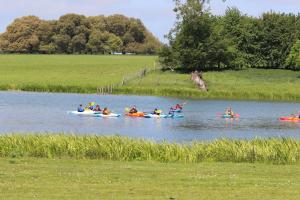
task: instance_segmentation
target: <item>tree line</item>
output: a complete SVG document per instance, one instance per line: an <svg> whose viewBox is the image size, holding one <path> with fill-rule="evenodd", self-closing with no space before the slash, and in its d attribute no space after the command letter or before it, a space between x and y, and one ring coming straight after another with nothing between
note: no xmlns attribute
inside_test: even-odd
<svg viewBox="0 0 300 200"><path fill-rule="evenodd" d="M184 1L178 0L174 0L176 4L175 11L177 15L177 23L167 36L169 40L169 45L164 45L160 53L160 61L165 67L179 68L183 68L191 70L233 69L248 68L277 68L300 69L300 14L290 14L271 12L264 13L259 17L252 17L242 13L236 8L228 8L223 16L213 16L201 0L188 0Z"/></svg>
<svg viewBox="0 0 300 200"><path fill-rule="evenodd" d="M161 46L161 44L158 39L153 36L151 32L146 29L141 20L120 15L102 16L97 16L87 17L83 15L73 14L67 14L62 16L57 20L43 20L35 16L26 16L21 18L15 19L13 23L8 26L6 32L0 35L0 51L8 53L37 53L52 54L56 53L67 54L108 54L114 52L145 54L155 54Z"/></svg>

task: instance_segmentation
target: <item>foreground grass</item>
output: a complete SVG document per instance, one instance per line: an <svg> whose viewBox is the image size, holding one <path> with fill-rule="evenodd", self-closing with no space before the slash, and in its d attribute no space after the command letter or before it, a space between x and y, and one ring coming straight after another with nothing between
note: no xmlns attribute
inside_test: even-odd
<svg viewBox="0 0 300 200"><path fill-rule="evenodd" d="M190 80L190 75L186 74L180 74L172 72L158 72L150 74L145 79L131 81L127 86L119 89L116 93L127 93L170 96L199 98L216 99L266 100L287 101L300 101L300 76L300 72L297 72L285 70L250 69L248 70L234 71L212 72L204 73L204 78L207 83L209 90L207 93L199 91Z"/></svg>
<svg viewBox="0 0 300 200"><path fill-rule="evenodd" d="M157 143L145 140L131 139L124 137L114 136L110 137L100 136L83 136L61 135L11 135L9 136L0 136L0 157L20 157L55 158L97 159L121 161L155 161L169 163L169 162L188 163L197 163L206 161L225 162L246 162L255 163L253 162L284 164L295 163L300 161L300 141L293 139L274 139L236 140L218 140L210 142L196 142L191 144L161 143Z"/></svg>
<svg viewBox="0 0 300 200"><path fill-rule="evenodd" d="M27 199L56 199L63 200L80 199L84 200L99 199L189 199L203 199L207 200L224 199L274 200L278 199L295 200L300 198L300 165L278 165L256 164L211 163L191 164L170 163L168 164L153 162L126 162L94 160L83 160L61 159L56 160L46 159L20 158L22 159L0 158L0 199L10 200Z"/></svg>
<svg viewBox="0 0 300 200"><path fill-rule="evenodd" d="M52 92L71 92L96 93L96 88L99 86L103 86L115 83L120 83L124 75L131 74L143 69L153 67L156 57L152 56L105 56L83 55L0 55L0 90L7 90L41 91Z"/></svg>

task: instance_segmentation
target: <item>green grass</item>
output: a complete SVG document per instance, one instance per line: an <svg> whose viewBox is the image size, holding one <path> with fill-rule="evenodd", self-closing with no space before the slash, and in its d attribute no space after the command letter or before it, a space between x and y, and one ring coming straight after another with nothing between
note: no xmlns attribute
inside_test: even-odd
<svg viewBox="0 0 300 200"><path fill-rule="evenodd" d="M300 164L290 165L246 164L223 163L207 162L196 164L168 163L168 164L153 162L127 162L95 160L49 159L17 158L0 158L0 199L6 200L35 199L69 200L78 199L86 200L101 199L150 199L164 200L173 199L181 199L214 200L218 199L247 200L279 200L283 199L290 200L296 200L300 198Z"/></svg>
<svg viewBox="0 0 300 200"><path fill-rule="evenodd" d="M98 87L114 84L122 82L123 76L130 75L135 73L146 67L153 68L156 56L105 56L83 55L0 55L0 90L16 90L35 91L58 92L96 93ZM300 71L297 72L285 70L250 69L248 70L234 71L212 72L203 73L208 86L209 92L200 92L190 80L190 75L171 72L152 72L142 79L135 79L127 82L125 86L117 88L113 92L116 94L127 94L150 95L192 98L221 99L254 100L298 101L300 101Z"/></svg>
<svg viewBox="0 0 300 200"><path fill-rule="evenodd" d="M0 136L0 157L27 157L50 158L65 158L88 159L98 159L122 161L155 161L168 163L172 162L187 163L197 163L206 161L225 162L252 162L282 164L295 163L300 161L300 141L293 139L274 139L236 140L230 140L226 139L209 142L196 142L191 144L161 143L157 143L145 140L131 139L124 137L112 136L114 137L94 136L51 135L8 135L4 136Z"/></svg>
<svg viewBox="0 0 300 200"><path fill-rule="evenodd" d="M205 93L198 90L190 80L190 75L186 74L180 74L173 72L157 72L150 74L142 80L135 80L130 82L126 87L121 88L116 92L119 93L150 94L166 96L189 97L196 98L219 99L230 99L265 100L288 101L300 101L300 71L297 72L285 70L250 69L248 70L234 71L212 72L204 73L204 78L208 86L209 92Z"/></svg>
<svg viewBox="0 0 300 200"><path fill-rule="evenodd" d="M152 56L106 56L84 55L0 55L0 90L7 90L43 91L52 92L72 92L95 93L98 86L103 86L115 83L120 83L124 75L131 74L145 68L153 68L156 57Z"/></svg>

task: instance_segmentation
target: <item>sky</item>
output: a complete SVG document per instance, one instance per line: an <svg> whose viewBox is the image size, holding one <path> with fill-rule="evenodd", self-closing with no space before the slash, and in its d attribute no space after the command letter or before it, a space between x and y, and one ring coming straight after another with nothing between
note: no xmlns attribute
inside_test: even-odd
<svg viewBox="0 0 300 200"><path fill-rule="evenodd" d="M35 15L43 19L57 19L62 15L69 13L83 14L87 16L121 14L131 17L140 18L151 32L162 41L165 42L164 36L173 26L176 19L173 10L174 4L172 0L0 0L0 33L5 31L7 26L16 18L28 15ZM257 16L266 11L271 11L294 13L300 12L300 0L226 0L225 4L222 0L210 0L211 13L218 15L222 15L227 7L237 7L244 13L248 15Z"/></svg>

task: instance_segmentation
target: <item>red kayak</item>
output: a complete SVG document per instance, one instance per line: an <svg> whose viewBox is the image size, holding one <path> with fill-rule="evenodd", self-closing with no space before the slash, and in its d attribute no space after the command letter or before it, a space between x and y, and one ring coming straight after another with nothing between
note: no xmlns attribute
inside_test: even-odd
<svg viewBox="0 0 300 200"><path fill-rule="evenodd" d="M282 121L287 121L300 122L300 118L298 117L280 117L279 119Z"/></svg>

